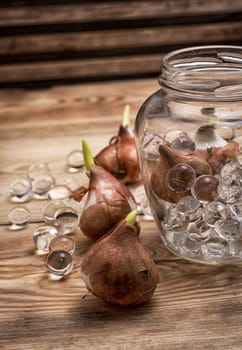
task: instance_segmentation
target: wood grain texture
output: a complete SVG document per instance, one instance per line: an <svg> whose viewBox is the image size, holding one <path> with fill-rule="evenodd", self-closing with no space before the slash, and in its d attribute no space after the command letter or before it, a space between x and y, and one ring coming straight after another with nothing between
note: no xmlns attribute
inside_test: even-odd
<svg viewBox="0 0 242 350"><path fill-rule="evenodd" d="M161 62L161 54L156 55L137 56L111 57L91 59L71 60L30 63L4 65L0 66L0 83L12 82L16 81L18 82L52 80L60 78L70 78L77 79L92 78L96 79L103 76L110 79L115 76L133 74L154 73L159 74Z"/></svg>
<svg viewBox="0 0 242 350"><path fill-rule="evenodd" d="M241 39L242 23L234 21L235 22L217 23L193 24L176 26L168 25L164 27L123 29L103 31L68 33L59 33L40 35L13 36L0 38L0 52L6 54L12 55L17 54L38 54L46 52L50 53L67 51L72 52L96 50L102 50L122 48L134 48L158 46L165 46L177 44L194 44L203 42L205 43L213 41L222 41L226 38L227 41L233 41Z"/></svg>
<svg viewBox="0 0 242 350"><path fill-rule="evenodd" d="M34 162L47 161L54 176L60 181L67 176L73 176L76 181L82 182L80 172L74 175L67 172L65 165L66 154L73 149L79 149L82 137L86 138L95 152L116 132L125 103L130 103L132 112L132 123L142 101L158 87L155 81L148 80L55 87L44 90L0 90L0 148L1 152L0 175L0 235L1 239L0 250L0 348L5 350L34 349L42 350L51 349L62 350L66 349L101 350L161 350L240 350L242 339L240 328L242 317L242 267L214 267L189 263L173 256L163 246L154 222L142 222L140 240L157 264L160 275L160 282L150 303L139 307L121 308L107 304L88 294L81 278L80 269L80 261L82 256L92 243L78 230L73 234L77 247L74 258L74 270L70 276L60 281L51 280L46 270L45 257L35 254L32 234L36 225L33 221L37 219L41 220L42 208L47 201L31 201L26 204L32 213L31 222L26 228L20 231L10 231L7 216L8 210L14 205L9 201L8 183L14 176L24 174L29 163Z"/></svg>
<svg viewBox="0 0 242 350"><path fill-rule="evenodd" d="M102 2L73 4L56 5L50 4L46 6L41 5L29 7L18 6L5 8L0 8L0 27L5 26L16 26L60 23L91 22L97 21L141 19L156 18L166 18L168 17L211 14L216 14L220 13L227 14L240 11L242 10L242 4L240 0L223 0L219 1L215 0L186 0L175 0L153 1L142 0L140 1L132 1L126 2L116 1L112 3L103 1Z"/></svg>
<svg viewBox="0 0 242 350"><path fill-rule="evenodd" d="M21 87L31 83L35 85L56 81L71 81L86 82L95 79L103 80L118 78L150 77L158 73L162 54L173 49L195 45L212 44L241 44L242 36L242 2L238 0L169 0L159 1L155 0L109 1L93 1L89 2L77 1L69 2L63 0L57 4L47 0L38 0L37 2L16 1L7 6L5 1L0 7L0 86L12 86L16 84Z"/></svg>

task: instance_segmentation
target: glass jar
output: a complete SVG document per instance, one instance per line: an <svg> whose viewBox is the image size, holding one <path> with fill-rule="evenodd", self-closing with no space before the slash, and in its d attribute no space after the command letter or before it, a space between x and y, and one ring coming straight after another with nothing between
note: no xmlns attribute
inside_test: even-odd
<svg viewBox="0 0 242 350"><path fill-rule="evenodd" d="M136 117L135 130L140 167L144 186L152 212L163 242L170 251L180 257L197 262L222 265L227 264L238 264L242 262L242 157L241 153L242 135L242 47L234 46L204 46L183 49L171 52L163 58L159 81L161 88L155 92L143 103Z"/></svg>

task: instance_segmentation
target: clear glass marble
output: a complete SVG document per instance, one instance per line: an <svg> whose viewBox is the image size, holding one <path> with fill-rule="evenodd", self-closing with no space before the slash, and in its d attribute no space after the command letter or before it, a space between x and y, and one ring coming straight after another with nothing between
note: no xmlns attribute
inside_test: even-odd
<svg viewBox="0 0 242 350"><path fill-rule="evenodd" d="M83 169L84 165L84 163L83 152L80 150L72 150L68 155L66 161L67 162L68 170L71 172L77 172Z"/></svg>
<svg viewBox="0 0 242 350"><path fill-rule="evenodd" d="M57 210L55 214L55 224L58 228L59 232L62 234L67 234L71 233L79 226L80 222L80 212L79 212L74 208L70 206L66 206Z"/></svg>
<svg viewBox="0 0 242 350"><path fill-rule="evenodd" d="M51 273L58 276L65 276L71 273L71 272L73 268L73 259L71 254L63 250L55 250L51 252L50 253L47 258L46 263L48 270Z"/></svg>
<svg viewBox="0 0 242 350"><path fill-rule="evenodd" d="M182 163L178 164L177 164L170 169L167 174L167 183L171 190L178 192L185 192L190 190L195 181L196 177L195 171L194 170L190 165Z"/></svg>
<svg viewBox="0 0 242 350"><path fill-rule="evenodd" d="M32 184L30 180L31 179L20 177L15 179L10 183L9 188L9 189L11 196L11 200L12 202L21 203L28 201L31 198L32 194Z"/></svg>
<svg viewBox="0 0 242 350"><path fill-rule="evenodd" d="M238 221L242 222L242 199L234 204L229 205L228 208L231 218Z"/></svg>
<svg viewBox="0 0 242 350"><path fill-rule="evenodd" d="M208 203L204 205L203 214L203 218L205 222L206 222L208 226L214 227L217 221L219 220L226 221L229 215L228 212L227 208L225 204L219 201L211 201L213 202L208 202Z"/></svg>
<svg viewBox="0 0 242 350"><path fill-rule="evenodd" d="M30 211L25 207L16 207L12 209L11 209L8 215L8 218L11 223L10 227L10 230L19 230L25 228L29 222L31 215Z"/></svg>
<svg viewBox="0 0 242 350"><path fill-rule="evenodd" d="M39 253L45 253L49 252L49 247L52 240L58 235L58 231L56 227L51 225L45 225L45 224L36 227L33 233L33 238L36 248Z"/></svg>
<svg viewBox="0 0 242 350"><path fill-rule="evenodd" d="M48 193L50 190L55 184L55 179L52 175L46 174L43 174L36 176L32 183L33 189L34 197L38 199L44 199L48 198Z"/></svg>
<svg viewBox="0 0 242 350"><path fill-rule="evenodd" d="M50 171L48 163L44 162L40 163L32 164L28 167L27 171L27 175L29 178L29 179L33 181L37 176L44 175L49 175L50 173Z"/></svg>
<svg viewBox="0 0 242 350"><path fill-rule="evenodd" d="M49 247L50 251L58 250L62 250L67 252L72 255L74 255L73 254L75 250L75 241L70 236L62 235L58 235L50 242L50 246Z"/></svg>
<svg viewBox="0 0 242 350"><path fill-rule="evenodd" d="M171 143L171 147L178 150L189 151L194 151L196 147L195 142L189 137L185 135L175 138Z"/></svg>
<svg viewBox="0 0 242 350"><path fill-rule="evenodd" d="M215 228L215 229L219 236L223 239L227 241L231 241L238 240L242 238L242 223L238 221L231 218L230 218L225 221L221 220L216 221Z"/></svg>
<svg viewBox="0 0 242 350"><path fill-rule="evenodd" d="M210 175L200 175L202 176L197 177L191 189L191 191L192 195L200 201L205 202L209 202L214 200L217 196L217 188L219 184L219 180L214 176Z"/></svg>
<svg viewBox="0 0 242 350"><path fill-rule="evenodd" d="M68 186L64 185L54 185L48 192L48 197L53 200L68 199L72 191L71 190Z"/></svg>
<svg viewBox="0 0 242 350"><path fill-rule="evenodd" d="M51 201L44 209L43 213L43 217L44 221L56 226L60 234L67 234L71 233L78 227L80 223L80 219L84 203L80 204L73 200L57 200L55 201Z"/></svg>
<svg viewBox="0 0 242 350"><path fill-rule="evenodd" d="M233 258L230 255L229 245L227 241L219 238L217 236L213 236L215 237L212 237L206 242L201 245L201 250L205 260L209 263L212 264L223 264L223 260L226 258L229 259Z"/></svg>

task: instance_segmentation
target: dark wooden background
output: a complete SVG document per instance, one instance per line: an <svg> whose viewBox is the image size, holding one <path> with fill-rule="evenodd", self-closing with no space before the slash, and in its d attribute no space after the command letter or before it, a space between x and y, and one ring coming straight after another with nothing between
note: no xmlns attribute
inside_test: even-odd
<svg viewBox="0 0 242 350"><path fill-rule="evenodd" d="M0 87L38 85L50 83L68 83L130 78L156 77L159 73L161 57L164 53L173 49L194 45L207 44L242 44L242 0L121 0L117 1L45 0L1 0L0 5Z"/></svg>

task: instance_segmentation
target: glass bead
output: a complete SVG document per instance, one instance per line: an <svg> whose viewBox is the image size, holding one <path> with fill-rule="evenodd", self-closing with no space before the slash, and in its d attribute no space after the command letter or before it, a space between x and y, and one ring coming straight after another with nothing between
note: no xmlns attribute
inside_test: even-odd
<svg viewBox="0 0 242 350"><path fill-rule="evenodd" d="M190 165L183 163L179 163L174 166L168 171L167 176L167 182L170 189L173 190L177 192L186 192L190 190L196 178L196 175L194 170Z"/></svg>
<svg viewBox="0 0 242 350"><path fill-rule="evenodd" d="M164 137L164 141L168 144L172 144L173 141L178 138L183 137L187 137L187 135L184 131L178 130L174 129L176 130L170 130L165 133Z"/></svg>
<svg viewBox="0 0 242 350"><path fill-rule="evenodd" d="M70 152L67 157L66 161L68 166L68 170L71 172L76 172L80 170L84 167L84 163L83 152L80 150L75 150L71 152Z"/></svg>
<svg viewBox="0 0 242 350"><path fill-rule="evenodd" d="M169 227L170 228L173 230L177 228L184 227L184 226L186 223L186 219L182 211L182 213L178 212L175 206L173 207L171 206L168 210L164 222L161 223L161 225L165 227L163 227L166 231Z"/></svg>
<svg viewBox="0 0 242 350"><path fill-rule="evenodd" d="M188 237L184 242L182 246L180 246L178 250L179 250L180 254L183 254L189 257L190 256L198 255L199 254L201 250L201 245L199 241L193 240Z"/></svg>
<svg viewBox="0 0 242 350"><path fill-rule="evenodd" d="M33 238L36 248L39 252L48 252L51 241L58 235L58 231L57 228L51 225L43 225L36 227L33 233Z"/></svg>
<svg viewBox="0 0 242 350"><path fill-rule="evenodd" d="M238 221L231 219L227 219L226 221L218 220L215 225L215 229L219 236L223 238L224 240L231 241L240 239L242 235L242 223Z"/></svg>
<svg viewBox="0 0 242 350"><path fill-rule="evenodd" d="M226 176L227 175L237 175L241 177L242 177L242 165L236 162L228 162L230 163L226 163L222 168L220 173L222 177Z"/></svg>
<svg viewBox="0 0 242 350"><path fill-rule="evenodd" d="M32 184L30 180L26 178L16 178L16 179L12 181L9 187L9 189L11 196L11 201L14 202L24 202L31 198L32 192Z"/></svg>
<svg viewBox="0 0 242 350"><path fill-rule="evenodd" d="M171 245L176 247L176 249L181 250L183 246L185 241L186 241L187 237L186 231L182 230L181 231L169 230L165 230L165 235L167 240Z"/></svg>
<svg viewBox="0 0 242 350"><path fill-rule="evenodd" d="M30 212L27 208L23 207L16 207L11 210L8 215L8 219L10 220L11 224L10 229L13 230L19 230L25 228L28 223L29 223L30 217L31 216Z"/></svg>
<svg viewBox="0 0 242 350"><path fill-rule="evenodd" d="M73 268L73 259L71 254L65 251L61 250L54 250L48 255L46 263L49 272L55 275L60 276L64 276L70 274Z"/></svg>
<svg viewBox="0 0 242 350"><path fill-rule="evenodd" d="M50 223L58 228L59 233L63 234L67 234L72 232L79 226L80 222L80 217L85 203L79 203L73 200L61 200L51 201L44 209L43 213L43 217L44 221Z"/></svg>
<svg viewBox="0 0 242 350"><path fill-rule="evenodd" d="M178 202L176 206L176 210L178 213L189 217L189 215L194 213L199 212L200 204L198 200L190 196L185 196L187 197L184 197L180 200ZM199 215L200 217L200 214Z"/></svg>
<svg viewBox="0 0 242 350"><path fill-rule="evenodd" d="M240 186L242 183L241 184L242 179L239 175L233 174L231 175L227 175L221 178L220 181L220 186L236 186L236 185Z"/></svg>
<svg viewBox="0 0 242 350"><path fill-rule="evenodd" d="M211 234L211 229L207 224L206 222L201 219L196 221L188 224L188 228L187 230L189 239L200 242L205 242L210 238Z"/></svg>
<svg viewBox="0 0 242 350"><path fill-rule="evenodd" d="M210 119L211 119L210 124L204 125L205 126L200 126L196 133L194 137L194 140L196 145L196 149L207 149L213 147L222 147L226 146L227 142L221 137L218 135L212 123L216 121L216 116L212 117L211 115Z"/></svg>
<svg viewBox="0 0 242 350"><path fill-rule="evenodd" d="M48 197L53 200L56 200L69 198L70 195L72 191L71 190L68 186L64 185L54 185L48 192Z"/></svg>
<svg viewBox="0 0 242 350"><path fill-rule="evenodd" d="M43 175L38 175L33 181L32 186L33 184L33 191L35 195L36 198L40 199L44 199L48 198L48 192L55 184L55 180L53 176L51 175L45 174L41 174Z"/></svg>
<svg viewBox="0 0 242 350"><path fill-rule="evenodd" d="M224 256L229 253L228 243L225 241L214 236L212 236L209 240L201 245L201 250L205 260L211 263L215 263L215 264L223 261Z"/></svg>
<svg viewBox="0 0 242 350"><path fill-rule="evenodd" d="M233 128L225 126L222 126L218 128L218 135L223 138L223 139L227 141L231 141L235 136L235 134Z"/></svg>
<svg viewBox="0 0 242 350"><path fill-rule="evenodd" d="M224 183L221 179L221 183L219 184L217 189L220 200L224 202L225 203L232 204L236 202L241 199L242 192L242 188L240 185L234 184L228 184Z"/></svg>
<svg viewBox="0 0 242 350"><path fill-rule="evenodd" d="M61 208L66 205L66 201L64 200L53 200L47 204L44 208L43 213L43 218L45 222L53 222L55 219L55 214L58 209Z"/></svg>
<svg viewBox="0 0 242 350"><path fill-rule="evenodd" d="M242 199L237 202L228 206L228 209L230 213L231 218L233 218L233 219L241 222L242 220Z"/></svg>
<svg viewBox="0 0 242 350"><path fill-rule="evenodd" d="M73 208L71 207L66 206L61 208L56 211L55 216L55 224L58 228L58 229L61 234L66 234L71 233L79 226L80 222L80 213Z"/></svg>
<svg viewBox="0 0 242 350"><path fill-rule="evenodd" d="M217 189L219 182L219 181L215 176L209 175L202 175L197 178L192 187L191 190L192 195L197 199L202 202L208 202L214 200L217 196Z"/></svg>
<svg viewBox="0 0 242 350"><path fill-rule="evenodd" d="M62 250L67 252L72 255L74 253L75 249L75 242L71 237L64 235L58 235L50 242L50 246L49 247L50 251L58 250Z"/></svg>
<svg viewBox="0 0 242 350"><path fill-rule="evenodd" d="M206 223L210 226L215 226L217 220L221 220L225 221L227 219L228 215L226 205L221 202L217 201L213 201L204 205L203 212L203 218Z"/></svg>
<svg viewBox="0 0 242 350"><path fill-rule="evenodd" d="M163 145L163 139L161 136L154 134L148 134L144 136L142 143L142 149L144 153L144 155L147 159L154 160L158 159L160 155L159 152L159 147L162 143Z"/></svg>
<svg viewBox="0 0 242 350"><path fill-rule="evenodd" d="M50 170L48 164L45 162L41 162L43 163L39 163L30 165L28 169L27 170L27 176L32 180L34 180L37 176L50 174Z"/></svg>
<svg viewBox="0 0 242 350"><path fill-rule="evenodd" d="M182 136L173 140L171 144L171 147L177 150L187 151L192 152L195 150L196 146L194 141L190 138L186 136Z"/></svg>

